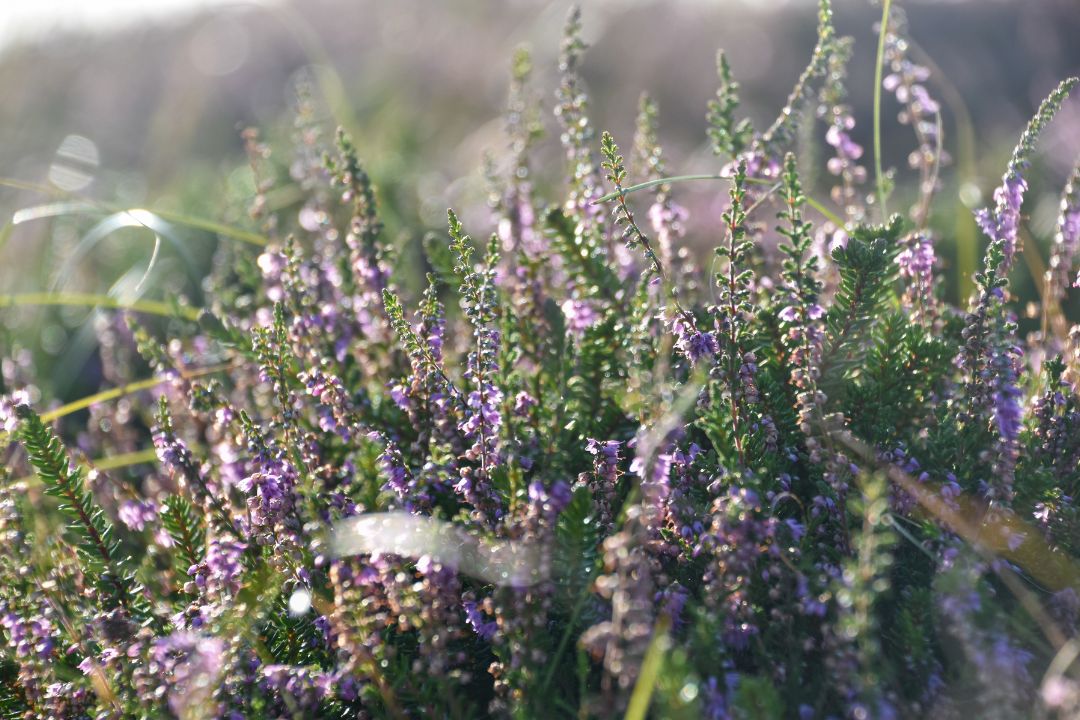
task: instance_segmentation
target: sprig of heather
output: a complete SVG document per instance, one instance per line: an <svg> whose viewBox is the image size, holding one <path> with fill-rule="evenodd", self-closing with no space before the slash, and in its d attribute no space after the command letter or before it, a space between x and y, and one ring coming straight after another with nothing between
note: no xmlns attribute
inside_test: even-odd
<svg viewBox="0 0 1080 720"><path fill-rule="evenodd" d="M298 544L298 535L303 523L299 513L297 491L302 474L292 461L288 447L281 445L274 436L255 424L243 410L238 417L247 451L247 475L238 481L237 489L246 494L245 502L247 509L245 529L248 536L253 542L271 547L281 555L276 558L287 562Z"/></svg>
<svg viewBox="0 0 1080 720"><path fill-rule="evenodd" d="M575 5L570 9L564 30L559 59L560 85L556 92L557 103L554 112L562 129L560 140L566 154L570 171L570 193L565 205L567 215L575 222L577 235L587 242L596 243L605 234L603 210L595 201L602 195L599 166L595 162L591 145L594 133L588 117L588 97L582 85L579 68L582 56L587 47L581 36L581 8Z"/></svg>
<svg viewBox="0 0 1080 720"><path fill-rule="evenodd" d="M785 158L784 197L785 208L779 216L787 224L776 229L788 242L780 244L780 250L785 255L781 276L784 281L787 304L780 310L778 317L785 331L782 340L789 353L788 362L791 368L791 382L796 392L799 428L806 437L811 460L815 460L819 455L818 430L814 425L819 422L824 412L826 397L817 387L824 339L824 309L817 303L821 284L816 278L817 258L812 249L811 224L803 218L802 209L805 203L794 154L790 153Z"/></svg>
<svg viewBox="0 0 1080 720"><path fill-rule="evenodd" d="M378 215L374 186L368 174L360 162L356 146L345 130L339 129L337 136L338 155L336 159L328 156L324 161L336 186L341 188L342 203L351 204L352 212L345 240L350 252L352 279L362 299L374 300L377 305L379 296L389 283L389 271L384 262L380 240L384 227Z"/></svg>
<svg viewBox="0 0 1080 720"><path fill-rule="evenodd" d="M533 204L529 155L534 145L544 134L535 100L530 97L528 89L533 70L532 56L526 48L517 48L511 64L511 81L505 117L507 138L511 157L501 194L495 196L492 202L498 214L498 230L504 257L507 262L517 260L520 252L522 260L537 259L543 251L539 230L536 226L536 211ZM507 264L503 271L510 272L518 269Z"/></svg>
<svg viewBox="0 0 1080 720"><path fill-rule="evenodd" d="M991 242L985 254L984 270L976 279L981 295L992 293L995 289L1003 288L1017 252L1021 249L1019 242L1019 230L1021 207L1027 187L1027 182L1024 176L1041 132L1050 122L1077 83L1077 78L1070 78L1061 82L1043 101L1027 126L1012 154L1001 184L993 193L994 206L976 212L976 220Z"/></svg>
<svg viewBox="0 0 1080 720"><path fill-rule="evenodd" d="M460 468L461 477L456 487L477 511L490 517L497 515L499 503L490 485L492 472L501 463L499 435L503 420L500 407L504 394L497 382L500 374L498 362L501 335L496 324L498 308L495 272L499 260L495 236L489 244L484 263L478 271L472 263L473 244L454 212L448 210L448 221L451 240L450 248L456 259L454 270L459 279L462 309L472 328L475 344L468 354L464 376L471 387L465 399L466 408L458 429L472 445L465 453L466 459L480 463L478 468Z"/></svg>
<svg viewBox="0 0 1080 720"><path fill-rule="evenodd" d="M746 461L746 438L751 425L752 407L758 403L759 395L756 380L758 358L752 346L750 324L755 312L752 297L753 272L749 264L754 245L747 231L746 198L747 164L741 160L736 168L729 195L731 205L724 215L727 243L716 248L715 253L726 265L713 278L719 295L713 309L717 330L718 352L712 373L724 380L729 408L730 438L742 467Z"/></svg>
<svg viewBox="0 0 1080 720"><path fill-rule="evenodd" d="M1065 359L1058 357L1044 363L1044 372L1046 376L1045 390L1035 399L1031 409L1031 416L1033 421L1032 434L1037 444L1035 451L1039 456L1043 466L1049 468L1065 487L1076 487L1077 469L1080 465L1080 404L1075 377L1070 377ZM1044 503L1043 508L1046 512L1045 521L1050 522L1050 503Z"/></svg>
<svg viewBox="0 0 1080 720"><path fill-rule="evenodd" d="M623 226L622 238L628 250L640 246L650 264L651 272L666 285L670 284L659 256L653 249L651 243L638 226L627 202L623 187L627 176L623 157L619 153L619 149L610 133L606 131L602 135L601 148L604 159L603 166L608 171L607 178L613 185L618 193L614 213L619 224Z"/></svg>
<svg viewBox="0 0 1080 720"><path fill-rule="evenodd" d="M177 569L186 575L190 568L202 562L205 550L205 527L195 505L181 495L170 495L164 502L160 515L163 528L171 539Z"/></svg>
<svg viewBox="0 0 1080 720"><path fill-rule="evenodd" d="M597 661L602 662L603 674L600 685L600 696L593 701L592 713L610 715L625 711L630 695L641 669L656 616L654 600L655 588L652 565L638 529L639 514L646 511L639 504L629 508L624 528L606 538L603 543L604 574L595 581L597 590L611 605L610 619L595 624L582 634L579 644Z"/></svg>
<svg viewBox="0 0 1080 720"><path fill-rule="evenodd" d="M268 161L272 152L270 146L261 140L259 128L247 127L241 133L245 150L255 186L255 193L248 209L248 215L259 224L262 230L270 236L276 235L278 228L278 218L276 214L269 211L267 194L274 187L275 181L273 174L267 171Z"/></svg>
<svg viewBox="0 0 1080 720"><path fill-rule="evenodd" d="M1023 421L1022 392L1017 385L1022 350L1016 340L1016 325L1006 308L1008 273L1019 249L1020 211L1027 185L1024 175L1039 136L1078 81L1073 77L1062 82L1043 102L1023 133L1013 153L1000 186L994 192L995 207L978 211L976 219L990 241L985 254L983 270L975 276L976 290L963 334L964 346L956 360L964 375L964 392L969 404L960 421L972 426L991 422L997 437L995 481L987 488L992 497L1011 499L1019 436Z"/></svg>
<svg viewBox="0 0 1080 720"><path fill-rule="evenodd" d="M621 474L619 469L621 444L618 440L599 441L591 438L587 441L586 450L594 458L592 473L583 473L579 480L583 480L591 489L599 523L602 528L610 528L614 519L618 485Z"/></svg>
<svg viewBox="0 0 1080 720"><path fill-rule="evenodd" d="M94 500L85 485L85 476L81 467L72 463L61 441L42 421L39 415L27 405L18 405L15 410L21 422L20 439L38 476L45 485L47 494L61 500L60 509L69 519L68 529L76 539L76 547L86 575L96 582L102 607L107 609L121 608L130 616L145 619L149 614L139 585L134 583L127 560L116 537L114 526Z"/></svg>
<svg viewBox="0 0 1080 720"><path fill-rule="evenodd" d="M43 589L32 562L34 555L33 538L26 528L15 498L26 493L27 487L20 485L11 486L6 469L0 469L0 540L8 550L0 559L0 623L5 670L10 675L14 667L15 677L6 678L0 696L0 708L9 713L23 713L46 717L64 712L63 701L55 696L56 689L64 689L71 693L72 700L81 695L85 704L85 689L62 685L57 676L66 638L63 633L62 621Z"/></svg>
<svg viewBox="0 0 1080 720"><path fill-rule="evenodd" d="M750 151L758 162L748 162L750 177L774 176L778 173L783 150L792 140L801 110L811 96L814 83L827 73L830 57L835 51L836 34L833 22L833 12L830 0L819 0L818 11L817 40L808 64L798 79L784 106L770 127L754 141ZM777 172L766 172L771 168Z"/></svg>
<svg viewBox="0 0 1080 720"><path fill-rule="evenodd" d="M931 97L924 84L929 78L929 70L911 60L908 55L909 43L906 37L906 18L902 9L893 7L884 36L884 59L889 64L890 74L883 79L883 88L893 93L903 109L898 116L900 123L911 126L919 146L908 157L910 167L919 171L918 199L910 213L916 232L925 230L929 219L930 203L939 186L940 167L950 160L943 147L943 131L939 103Z"/></svg>
<svg viewBox="0 0 1080 720"><path fill-rule="evenodd" d="M292 393L292 382L295 376L295 361L291 353L284 306L280 303L275 303L273 310L273 317L270 326L260 326L253 329L252 340L252 349L259 361L260 371L260 379L271 386L278 404L281 421L286 427L293 426L297 419Z"/></svg>
<svg viewBox="0 0 1080 720"><path fill-rule="evenodd" d="M903 298L905 307L909 309L913 318L919 320L932 319L938 314L939 305L934 288L934 270L937 260L932 233L916 231L906 234L902 240L902 248L896 259L900 275L907 281Z"/></svg>
<svg viewBox="0 0 1080 720"><path fill-rule="evenodd" d="M855 714L861 709L869 716L881 717L896 712L888 692L882 692L879 672L882 665L880 635L875 604L885 601L891 588L889 572L894 559L890 549L896 542L888 519L889 506L884 477L864 478L861 497L857 503L862 519L862 528L853 541L855 557L848 561L841 577L837 579L835 591L838 598L840 616L832 629L835 634L826 640L836 645L829 669L836 674L838 688Z"/></svg>
<svg viewBox="0 0 1080 720"><path fill-rule="evenodd" d="M605 131L602 137L602 152L604 156L604 168L608 170L607 178L613 185L617 193L615 210L616 222L623 227L623 238L628 249L640 247L648 263L643 279L646 283L652 275L661 284L665 294L670 296L673 309L670 320L676 347L692 365L703 359L708 359L719 350L713 333L700 331L695 316L684 308L679 299L678 290L670 281L662 261L648 238L639 227L628 204L624 187L627 174L623 158L611 134Z"/></svg>
<svg viewBox="0 0 1080 720"><path fill-rule="evenodd" d="M904 296L905 305L912 309L912 317L918 320L932 320L937 316L938 306L933 289L933 274L936 257L933 234L928 227L932 199L939 188L940 169L950 160L943 146L943 130L939 104L930 95L924 84L929 78L929 70L909 59L909 42L906 36L906 17L902 9L893 7L890 13L883 38L884 61L888 63L890 72L882 81L884 89L893 93L903 108L897 117L900 123L911 126L918 144L908 157L909 166L919 171L918 198L909 213L915 228L903 238L903 249L897 258L901 276L908 281Z"/></svg>
<svg viewBox="0 0 1080 720"><path fill-rule="evenodd" d="M312 368L297 375L298 380L304 384L307 393L318 401L318 423L321 430L338 435L345 442L350 441L358 431L360 427L355 408L340 379L322 368Z"/></svg>
<svg viewBox="0 0 1080 720"><path fill-rule="evenodd" d="M195 505L212 514L220 528L236 534L233 520L228 507L222 500L222 488L210 480L184 441L177 435L167 397L163 395L159 399L155 426L152 432L153 441L159 462L172 476L179 487Z"/></svg>
<svg viewBox="0 0 1080 720"><path fill-rule="evenodd" d="M430 301L424 306L432 310L424 316L429 329L424 339L413 329L405 318L404 310L396 294L388 289L383 291L384 308L391 326L397 334L412 364L414 374L418 377L437 377L448 394L457 401L464 402L459 391L445 371L442 360L443 329L444 325L441 312L434 291L434 276L429 276L429 290L425 297Z"/></svg>
<svg viewBox="0 0 1080 720"><path fill-rule="evenodd" d="M725 53L719 50L716 61L719 83L715 100L710 100L707 106L707 133L714 154L722 158L733 159L742 153L748 146L754 134L753 125L749 119L736 120L735 113L739 105L738 93L740 88L739 83L735 81Z"/></svg>
<svg viewBox="0 0 1080 720"><path fill-rule="evenodd" d="M857 162L863 155L863 148L850 137L855 125L850 106L846 102L847 67L850 60L853 42L851 38L838 38L833 44L827 63L827 78L820 94L821 104L820 111L828 126L826 141L833 149L834 155L827 163L828 172L840 179L840 184L832 188L831 195L833 201L843 209L845 221L852 224L860 222L866 217L866 209L860 186L866 182L867 170Z"/></svg>
<svg viewBox="0 0 1080 720"><path fill-rule="evenodd" d="M1064 297L1068 286L1080 287L1080 275L1072 279L1072 271L1077 254L1080 249L1080 160L1078 160L1067 181L1061 196L1057 226L1046 276L1046 298L1043 302L1051 304L1060 303Z"/></svg>

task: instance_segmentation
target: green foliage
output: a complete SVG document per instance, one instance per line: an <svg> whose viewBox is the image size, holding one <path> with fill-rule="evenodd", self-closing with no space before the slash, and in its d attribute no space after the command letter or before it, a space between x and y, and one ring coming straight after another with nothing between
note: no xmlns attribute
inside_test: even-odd
<svg viewBox="0 0 1080 720"><path fill-rule="evenodd" d="M745 677L740 679L734 698L735 716L741 720L778 720L786 716L784 704L782 699L772 683L768 678L758 677Z"/></svg>
<svg viewBox="0 0 1080 720"><path fill-rule="evenodd" d="M204 527L194 507L188 499L179 495L171 495L166 498L161 514L162 525L172 539L176 550L174 558L177 572L186 575L189 568L200 563L204 559L206 538Z"/></svg>
<svg viewBox="0 0 1080 720"><path fill-rule="evenodd" d="M577 344L568 349L568 355L564 358L562 377L562 395L564 401L557 410L554 420L559 447L574 448L567 458L555 460L556 464L568 467L580 466L580 460L585 457L583 448L586 440L590 438L619 436L618 427L623 417L612 399L619 388L624 370L617 362L618 338L613 333L618 320L614 313L608 313L586 330Z"/></svg>
<svg viewBox="0 0 1080 720"><path fill-rule="evenodd" d="M18 666L5 658L0 658L0 717L4 720L22 720L27 717L30 710L24 696L24 691L18 681Z"/></svg>
<svg viewBox="0 0 1080 720"><path fill-rule="evenodd" d="M805 309L816 302L822 285L816 276L818 268L817 256L812 253L812 224L803 216L803 208L806 202L799 178L795 155L789 152L785 157L783 194L784 208L778 216L787 223L777 227L777 232L788 241L778 245L784 256L781 276L794 296Z"/></svg>
<svg viewBox="0 0 1080 720"><path fill-rule="evenodd" d="M928 422L933 408L933 400L953 371L953 349L943 338L933 336L925 326L913 322L899 310L885 310L880 313L869 334L869 347L862 356L858 376L843 389L845 412L854 431L863 439L886 446L897 443Z"/></svg>
<svg viewBox="0 0 1080 720"><path fill-rule="evenodd" d="M122 607L137 617L146 618L148 609L121 550L114 527L85 485L85 474L81 467L71 462L61 441L42 421L39 415L27 406L21 405L16 409L22 422L20 438L30 460L45 488L45 493L60 500L59 509L68 519L67 529L74 541L85 575L94 582L101 594L101 601L105 607Z"/></svg>
<svg viewBox="0 0 1080 720"><path fill-rule="evenodd" d="M580 485L575 490L569 504L560 516L556 527L557 549L557 576L564 579L568 605L588 589L598 568L600 532L589 489Z"/></svg>
<svg viewBox="0 0 1080 720"><path fill-rule="evenodd" d="M552 242L553 248L569 265L568 272L586 297L598 295L607 298L613 297L619 285L618 279L600 247L591 233L581 233L573 220L559 207L552 207L547 210L545 217L545 234Z"/></svg>
<svg viewBox="0 0 1080 720"><path fill-rule="evenodd" d="M717 71L719 79L719 86L716 93L716 98L708 103L707 121L708 127L707 132L714 154L721 157L734 158L746 148L753 134L753 126L749 119L735 120L735 113L739 105L738 93L739 85L734 79L725 54L722 50L717 52Z"/></svg>
<svg viewBox="0 0 1080 720"><path fill-rule="evenodd" d="M833 256L840 278L834 301L826 316L826 340L821 373L821 384L827 394L842 377L858 373L870 344L870 335L878 322L896 272L894 260L902 227L900 216L894 216L887 226L861 226L853 229L846 245L833 251Z"/></svg>

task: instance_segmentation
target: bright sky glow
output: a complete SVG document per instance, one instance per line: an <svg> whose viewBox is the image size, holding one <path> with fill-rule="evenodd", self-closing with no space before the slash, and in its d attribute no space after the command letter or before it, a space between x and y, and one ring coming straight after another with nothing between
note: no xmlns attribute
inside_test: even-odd
<svg viewBox="0 0 1080 720"><path fill-rule="evenodd" d="M207 7L239 4L232 0L0 0L0 51L14 42L34 40L55 31L106 31L150 20L158 20L192 13Z"/></svg>

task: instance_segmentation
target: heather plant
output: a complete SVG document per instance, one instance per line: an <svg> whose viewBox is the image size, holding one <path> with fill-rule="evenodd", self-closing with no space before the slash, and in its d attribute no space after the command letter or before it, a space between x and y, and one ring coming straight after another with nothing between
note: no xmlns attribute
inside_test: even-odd
<svg viewBox="0 0 1080 720"><path fill-rule="evenodd" d="M730 718L1075 717L1080 710L1077 670L1080 438L1080 329L1063 316L1080 240L1080 168L1067 180L1043 294L1043 330L1022 337L1009 278L1023 249L1023 202L1037 139L1078 81L1070 78L1052 91L1022 134L990 206L976 215L988 245L967 306L944 303L931 216L946 161L940 108L927 89L929 72L909 57L904 18L884 3L877 73L914 135L915 204L906 216L885 214L890 191L908 178L882 170L879 145L871 184L845 87L853 40L836 36L829 0L820 0L817 46L776 121L762 131L739 115L738 84L724 54L718 56L719 91L706 109L707 138L718 160L715 176L673 176L661 148L658 105L644 95L628 161L611 133L595 134L580 70L586 48L577 9L567 21L555 96L564 183L535 182L543 124L527 51L513 57L505 158L489 160L490 222L471 228L451 209L444 238L427 242L421 288L379 215L379 192L347 133L330 144L302 87L289 180L303 191L298 205L274 209L274 154L253 130L244 135L255 180L250 229L223 228L204 304L46 294L0 298L0 304L98 303L116 316L99 326L103 392L51 410L13 349L3 366L0 412L5 464L0 473L0 715L11 718L598 717ZM827 145L828 201L808 195L797 142L810 133ZM715 216L692 217L675 197L688 179L716 182L725 208ZM708 259L691 252L695 233L716 247Z"/></svg>

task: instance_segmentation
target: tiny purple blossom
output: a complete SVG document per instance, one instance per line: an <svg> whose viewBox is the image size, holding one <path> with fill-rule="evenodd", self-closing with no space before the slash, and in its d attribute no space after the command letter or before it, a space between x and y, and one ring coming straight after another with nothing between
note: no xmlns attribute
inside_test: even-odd
<svg viewBox="0 0 1080 720"><path fill-rule="evenodd" d="M21 390L13 392L10 396L0 395L0 430L6 433L11 433L15 431L18 426L18 416L15 409L20 406L30 406L30 401L29 394L25 391Z"/></svg>
<svg viewBox="0 0 1080 720"><path fill-rule="evenodd" d="M122 503L118 511L118 517L126 526L135 531L141 531L154 522L158 516L157 506L153 501L145 500L130 500Z"/></svg>

